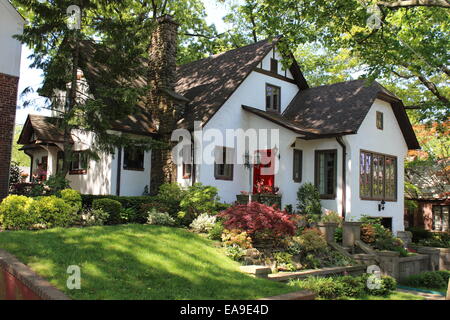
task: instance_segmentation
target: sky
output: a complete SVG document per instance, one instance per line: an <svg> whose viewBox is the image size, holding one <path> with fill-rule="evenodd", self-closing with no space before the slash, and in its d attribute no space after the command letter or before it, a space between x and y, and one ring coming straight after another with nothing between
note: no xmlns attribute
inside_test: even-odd
<svg viewBox="0 0 450 320"><path fill-rule="evenodd" d="M33 114L50 115L50 111L45 109L37 109L33 106L23 108L23 103L28 100L33 102L34 105L42 105L45 100L44 98L39 97L37 93L30 93L25 96L20 95L24 89L30 87L36 90L39 88L43 80L41 71L37 69L31 68L29 66L32 61L28 57L33 53L30 49L24 45L22 46L21 67L18 92L18 100L17 102L19 107L16 112L16 124L22 124L25 122L26 118L29 113ZM224 4L220 3L216 0L203 0L207 16L206 20L208 24L215 24L218 31L222 32L228 29L227 25L223 22L222 17L226 14ZM237 2L240 0L234 0Z"/></svg>

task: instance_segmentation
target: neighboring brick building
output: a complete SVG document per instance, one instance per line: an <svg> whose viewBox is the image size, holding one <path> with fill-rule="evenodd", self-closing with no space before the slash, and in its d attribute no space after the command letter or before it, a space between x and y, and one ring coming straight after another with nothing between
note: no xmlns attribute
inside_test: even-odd
<svg viewBox="0 0 450 320"><path fill-rule="evenodd" d="M0 0L0 96L0 191L0 200L6 196L8 192L9 169L11 157L11 151L15 119L18 84L20 72L21 46L20 42L13 38L13 35L22 33L25 21L10 3L6 0Z"/></svg>

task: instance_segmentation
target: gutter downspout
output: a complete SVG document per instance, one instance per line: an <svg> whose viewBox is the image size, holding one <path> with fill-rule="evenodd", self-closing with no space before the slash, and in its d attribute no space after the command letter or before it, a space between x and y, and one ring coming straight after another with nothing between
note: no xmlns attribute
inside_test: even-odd
<svg viewBox="0 0 450 320"><path fill-rule="evenodd" d="M345 221L346 211L346 147L341 135L340 137L336 137L336 141L339 143L342 148L342 216L344 221Z"/></svg>
<svg viewBox="0 0 450 320"><path fill-rule="evenodd" d="M117 162L117 168L116 187L116 195L119 196L120 196L120 192L121 176L121 169L122 163L121 165L122 159L122 147L119 147L118 149Z"/></svg>

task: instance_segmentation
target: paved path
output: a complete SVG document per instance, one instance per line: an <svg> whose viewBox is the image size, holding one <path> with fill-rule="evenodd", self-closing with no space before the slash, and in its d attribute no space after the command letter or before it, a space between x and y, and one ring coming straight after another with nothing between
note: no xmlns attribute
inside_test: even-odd
<svg viewBox="0 0 450 320"><path fill-rule="evenodd" d="M427 300L445 300L445 297L437 294L427 293L416 291L410 290L398 289L396 290L400 292L412 294L424 297Z"/></svg>

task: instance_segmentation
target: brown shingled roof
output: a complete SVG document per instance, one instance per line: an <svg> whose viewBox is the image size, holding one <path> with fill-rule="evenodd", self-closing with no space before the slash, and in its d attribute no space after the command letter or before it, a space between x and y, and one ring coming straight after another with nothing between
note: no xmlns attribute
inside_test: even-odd
<svg viewBox="0 0 450 320"><path fill-rule="evenodd" d="M355 80L301 90L297 94L285 110L282 115L276 116L268 112L243 106L244 109L276 123L284 122L284 126L298 133L303 133L306 139L314 139L356 133L377 97L390 102L409 149L419 149L420 147L404 108L402 101L378 83L374 81L371 85L365 80Z"/></svg>
<svg viewBox="0 0 450 320"><path fill-rule="evenodd" d="M57 125L58 118L29 114L23 128L18 140L18 144L28 144L33 142L38 144L41 143L64 143L64 132ZM33 132L36 138L32 141L32 136Z"/></svg>
<svg viewBox="0 0 450 320"><path fill-rule="evenodd" d="M194 121L198 120L205 124L220 108L250 73L275 45L280 38L262 40L256 43L215 55L177 67L177 80L174 91L179 95L180 99L184 97L188 100L183 118L179 120L179 126L192 129ZM95 94L96 81L102 81L106 70L106 66L96 63L92 63L92 57L97 54L104 54L104 46L88 41L83 41L81 47L81 66L91 90ZM155 132L150 115L146 110L144 104L140 103L137 107L139 111L134 115L130 115L126 118L116 122L114 129L136 133L151 134ZM302 88L309 87L295 60L290 69L298 86ZM144 87L147 83L145 78L138 76L132 83L137 87ZM142 65L146 68L147 60L142 58Z"/></svg>

